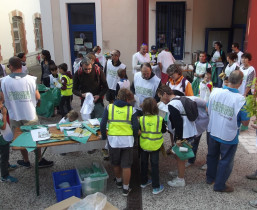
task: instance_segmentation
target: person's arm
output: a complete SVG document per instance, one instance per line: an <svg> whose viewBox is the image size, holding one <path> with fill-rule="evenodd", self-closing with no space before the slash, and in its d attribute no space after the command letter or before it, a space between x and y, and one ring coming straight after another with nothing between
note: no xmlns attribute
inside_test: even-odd
<svg viewBox="0 0 257 210"><path fill-rule="evenodd" d="M136 56L136 54L134 54L132 58L132 68L138 70L136 71L140 70L141 66L142 65L138 65L138 61L139 62Z"/></svg>
<svg viewBox="0 0 257 210"><path fill-rule="evenodd" d="M36 100L40 100L40 94L38 90L35 91L35 96Z"/></svg>
<svg viewBox="0 0 257 210"><path fill-rule="evenodd" d="M2 122L3 120L3 127L2 125L1 130L5 130L6 129L6 125L7 119L6 121L7 114L7 110L4 106L1 108L1 112L3 116Z"/></svg>
<svg viewBox="0 0 257 210"><path fill-rule="evenodd" d="M134 138L137 139L138 138L139 124L137 117L137 113L135 112L132 116L132 122L131 120L132 125L133 133Z"/></svg>
<svg viewBox="0 0 257 210"><path fill-rule="evenodd" d="M248 117L248 112L242 108L239 113L238 115L239 119L241 122L243 126L248 126L250 121L250 117Z"/></svg>
<svg viewBox="0 0 257 210"><path fill-rule="evenodd" d="M159 101L160 103L160 99L158 95L157 90L154 98L158 104ZM161 80L160 82L157 89L159 89L162 85Z"/></svg>
<svg viewBox="0 0 257 210"><path fill-rule="evenodd" d="M115 96L116 98L120 89L120 84L119 86L118 82L116 86Z"/></svg>
<svg viewBox="0 0 257 210"><path fill-rule="evenodd" d="M107 138L106 125L107 125L108 117L108 106L107 106L104 111L100 125L100 129L103 141L104 140L108 139Z"/></svg>
<svg viewBox="0 0 257 210"><path fill-rule="evenodd" d="M183 138L183 120L178 109L177 109L171 105L168 105L169 113L170 113L169 118L170 122L171 120L172 128L175 129L176 138L179 140L182 140Z"/></svg>
<svg viewBox="0 0 257 210"><path fill-rule="evenodd" d="M212 72L212 68L210 64L208 62L208 65L206 71L207 73L211 74Z"/></svg>
<svg viewBox="0 0 257 210"><path fill-rule="evenodd" d="M245 91L244 96L248 96L247 95L251 89L252 83L254 79L255 75L254 73L256 72L252 71L247 77L246 83L246 87Z"/></svg>
<svg viewBox="0 0 257 210"><path fill-rule="evenodd" d="M78 73L80 71L77 71L74 76L73 81L73 90L72 90L74 95L81 97L83 97L81 92L80 89L80 83Z"/></svg>
<svg viewBox="0 0 257 210"><path fill-rule="evenodd" d="M61 85L61 90L66 90L67 88L67 80L64 76L63 78L62 76L61 81L62 87Z"/></svg>
<svg viewBox="0 0 257 210"><path fill-rule="evenodd" d="M162 123L162 127L161 132L164 133L167 131L166 126L164 119L163 119Z"/></svg>

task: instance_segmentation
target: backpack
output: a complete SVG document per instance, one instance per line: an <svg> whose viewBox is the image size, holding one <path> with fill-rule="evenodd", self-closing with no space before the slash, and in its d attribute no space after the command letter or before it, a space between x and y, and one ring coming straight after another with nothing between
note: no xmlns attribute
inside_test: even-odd
<svg viewBox="0 0 257 210"><path fill-rule="evenodd" d="M174 98L171 100L180 100L185 110L186 114L185 114L189 120L190 121L194 121L196 120L198 116L198 112L197 103L189 98L184 96L183 96L179 98Z"/></svg>

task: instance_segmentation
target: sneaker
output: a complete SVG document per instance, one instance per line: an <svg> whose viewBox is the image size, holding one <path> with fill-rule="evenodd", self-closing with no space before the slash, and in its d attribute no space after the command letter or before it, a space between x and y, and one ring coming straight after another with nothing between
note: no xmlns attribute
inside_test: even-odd
<svg viewBox="0 0 257 210"><path fill-rule="evenodd" d="M253 180L257 180L257 170L255 173L248 175L246 175L246 178Z"/></svg>
<svg viewBox="0 0 257 210"><path fill-rule="evenodd" d="M193 163L187 162L186 161L185 167L187 168L191 166L192 164L193 166Z"/></svg>
<svg viewBox="0 0 257 210"><path fill-rule="evenodd" d="M26 168L30 168L31 166L30 162L28 162L30 161L26 162L23 160L19 160L18 159L17 164Z"/></svg>
<svg viewBox="0 0 257 210"><path fill-rule="evenodd" d="M122 182L117 182L117 180L118 179L114 178L114 181L118 189L121 189L123 186Z"/></svg>
<svg viewBox="0 0 257 210"><path fill-rule="evenodd" d="M205 164L199 169L203 170L207 170L207 164Z"/></svg>
<svg viewBox="0 0 257 210"><path fill-rule="evenodd" d="M234 191L234 188L232 186L226 185L225 184L225 189L221 190L215 190L213 191L219 192L223 192L230 193Z"/></svg>
<svg viewBox="0 0 257 210"><path fill-rule="evenodd" d="M19 180L11 176L7 176L6 178L1 177L0 181L3 182L8 182L17 183L18 181Z"/></svg>
<svg viewBox="0 0 257 210"><path fill-rule="evenodd" d="M46 159L42 158L40 162L39 160L38 167L41 168L49 167L53 166L53 161L47 161Z"/></svg>
<svg viewBox="0 0 257 210"><path fill-rule="evenodd" d="M154 188L152 192L155 196L156 195L160 193L164 190L164 186L162 185L161 184L159 188Z"/></svg>
<svg viewBox="0 0 257 210"><path fill-rule="evenodd" d="M8 164L8 170L11 171L12 171L18 168L18 167L19 166L15 165Z"/></svg>
<svg viewBox="0 0 257 210"><path fill-rule="evenodd" d="M143 188L147 187L148 185L152 184L152 180L148 180L146 184L141 184L140 187Z"/></svg>
<svg viewBox="0 0 257 210"><path fill-rule="evenodd" d="M183 179L181 179L177 177L171 181L168 181L168 185L172 187L185 187L185 180Z"/></svg>
<svg viewBox="0 0 257 210"><path fill-rule="evenodd" d="M251 200L253 201L249 201L249 203L252 207L257 208L257 200Z"/></svg>
<svg viewBox="0 0 257 210"><path fill-rule="evenodd" d="M132 189L130 188L128 189L123 189L123 193L122 194L123 196L127 197Z"/></svg>
<svg viewBox="0 0 257 210"><path fill-rule="evenodd" d="M170 175L173 177L177 177L178 175L178 170L174 170L176 171L170 171L169 174Z"/></svg>

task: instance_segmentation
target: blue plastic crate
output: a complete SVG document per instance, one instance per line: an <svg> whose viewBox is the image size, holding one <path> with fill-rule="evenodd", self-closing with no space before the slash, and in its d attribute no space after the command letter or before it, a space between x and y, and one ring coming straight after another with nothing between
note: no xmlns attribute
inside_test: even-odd
<svg viewBox="0 0 257 210"><path fill-rule="evenodd" d="M54 187L56 194L57 201L59 202L68 198L72 196L75 196L79 198L81 197L81 185L80 180L77 173L76 169L71 169L73 170L69 170L57 172L52 173L54 185ZM63 183L64 182L69 182L69 183L71 187L67 188L59 188L59 184Z"/></svg>

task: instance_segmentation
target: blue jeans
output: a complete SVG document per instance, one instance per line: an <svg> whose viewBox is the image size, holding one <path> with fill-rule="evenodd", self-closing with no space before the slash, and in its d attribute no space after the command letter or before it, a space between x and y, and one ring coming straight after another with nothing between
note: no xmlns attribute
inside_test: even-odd
<svg viewBox="0 0 257 210"><path fill-rule="evenodd" d="M223 67L216 67L217 80L217 84L215 86L219 88L221 88L223 83L223 80L219 78L219 76L221 73L223 69Z"/></svg>
<svg viewBox="0 0 257 210"><path fill-rule="evenodd" d="M146 184L148 181L148 160L150 155L151 168L152 186L154 188L158 188L160 187L159 178L159 150L150 152L142 150L141 151L141 184Z"/></svg>
<svg viewBox="0 0 257 210"><path fill-rule="evenodd" d="M209 142L207 160L207 164L206 181L209 183L215 182L214 186L214 190L216 190L220 191L225 189L225 184L229 177L232 171L234 162L234 158L237 148L237 144L233 144L233 145L221 143L215 140L211 137Z"/></svg>
<svg viewBox="0 0 257 210"><path fill-rule="evenodd" d="M188 159L188 162L192 164L195 162L198 148L201 136L203 135L201 134L200 136L194 137L194 139L192 143L190 144L193 146L192 149L194 153L195 157Z"/></svg>

